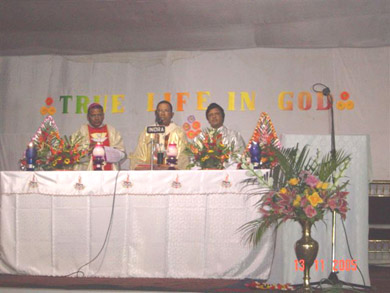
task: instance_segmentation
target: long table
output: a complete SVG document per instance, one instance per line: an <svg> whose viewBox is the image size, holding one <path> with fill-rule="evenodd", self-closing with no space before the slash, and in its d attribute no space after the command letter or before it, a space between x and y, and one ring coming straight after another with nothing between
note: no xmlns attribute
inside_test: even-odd
<svg viewBox="0 0 390 293"><path fill-rule="evenodd" d="M205 171L116 171L18 172L1 172L0 245L0 273L61 276L81 271L84 276L119 277L211 278L227 278L231 279L254 278L265 279L269 277L274 252L275 236L271 231L265 236L261 244L254 248L242 242L242 233L237 231L241 225L259 216L253 205L259 198L248 197L242 183L246 176L243 170L226 170L220 171L209 170Z"/></svg>
<svg viewBox="0 0 390 293"><path fill-rule="evenodd" d="M0 271L4 273L41 275L64 275L75 271L81 266L93 259L101 248L106 236L113 205L114 213L111 231L106 247L97 259L82 269L86 276L131 277L214 278L229 278L233 279L252 278L267 279L271 283L302 283L302 273L295 265L294 243L301 237L300 225L292 221L281 225L277 231L276 243L272 231L268 231L261 244L254 249L242 242L242 234L236 231L242 224L259 216L253 206L258 197L249 198L241 183L246 178L245 171L240 170L206 171L115 171L93 172L1 172L0 243ZM351 165L346 173L350 181L348 199L349 209L344 230L341 220L337 216L335 256L340 280L360 284L370 285L368 269L368 191L370 156L369 139L366 135L336 136L336 149L343 149L352 155ZM311 281L315 282L328 277L331 270L331 237L332 225L330 213L312 228L312 237L318 241L320 246L317 258L318 266L311 269ZM330 135L284 135L282 142L284 146L292 146L309 144L314 156L317 148L323 153L330 150ZM340 266L355 259L362 273Z"/></svg>

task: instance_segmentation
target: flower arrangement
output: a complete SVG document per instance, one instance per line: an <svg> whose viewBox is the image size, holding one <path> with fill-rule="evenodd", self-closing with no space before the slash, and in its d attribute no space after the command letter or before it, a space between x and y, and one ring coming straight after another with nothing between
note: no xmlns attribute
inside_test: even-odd
<svg viewBox="0 0 390 293"><path fill-rule="evenodd" d="M221 133L214 129L207 129L197 136L193 141L189 143L185 151L191 158L192 162L186 167L189 168L198 166L202 169L224 169L224 163L228 162L233 153L233 145L225 145L223 142L223 138Z"/></svg>
<svg viewBox="0 0 390 293"><path fill-rule="evenodd" d="M69 170L73 169L74 165L79 164L83 158L87 156L90 150L81 147L80 145L82 138L80 137L70 137L64 136L62 139L59 134L57 126L51 116L48 116L44 121L32 139L32 142L37 151L36 168L39 170L59 170L64 169ZM21 169L25 169L26 165L26 159L25 156L20 160L20 165Z"/></svg>
<svg viewBox="0 0 390 293"><path fill-rule="evenodd" d="M79 164L82 159L87 156L89 152L88 149L80 149L81 137L69 137L65 136L62 138L54 134L48 134L47 141L42 141L38 144L37 149L37 161L38 167L44 170L55 170L62 169L69 170L73 169L74 165Z"/></svg>
<svg viewBox="0 0 390 293"><path fill-rule="evenodd" d="M308 156L309 151L307 145L300 151L298 146L291 148L271 148L279 163L268 175L263 176L249 164L242 162L243 168L248 170L251 177L244 182L248 185L256 184L261 189L256 189L253 193L263 195L256 205L261 217L245 224L240 228L245 234L247 241L257 244L266 230L273 225L277 227L288 220L299 221L307 221L312 224L323 218L328 211L335 212L345 219L348 208L346 197L348 192L344 191L349 181L342 182L343 174L350 162L350 156L341 151L330 153L321 158L318 151L314 159Z"/></svg>
<svg viewBox="0 0 390 293"><path fill-rule="evenodd" d="M266 112L262 112L252 135L250 139L246 148L247 152L247 156L250 156L249 152L252 142L256 142L260 147L261 151L260 169L271 169L278 165L278 161L273 148L277 148L280 149L281 145L270 117Z"/></svg>

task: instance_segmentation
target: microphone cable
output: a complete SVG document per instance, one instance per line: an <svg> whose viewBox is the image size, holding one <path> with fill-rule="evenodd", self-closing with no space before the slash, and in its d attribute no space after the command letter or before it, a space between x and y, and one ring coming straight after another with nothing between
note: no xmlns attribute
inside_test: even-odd
<svg viewBox="0 0 390 293"><path fill-rule="evenodd" d="M116 193L118 177L120 172L120 168L119 168L115 177L114 191L113 196L111 211L111 213L109 223L105 237L103 244L98 253L90 260L86 263L80 266L76 271L62 277L69 277L73 275L84 277L85 275L83 271L82 272L82 268L90 264L96 260L100 255L105 247L108 241L111 231L113 220L115 203L116 199Z"/></svg>

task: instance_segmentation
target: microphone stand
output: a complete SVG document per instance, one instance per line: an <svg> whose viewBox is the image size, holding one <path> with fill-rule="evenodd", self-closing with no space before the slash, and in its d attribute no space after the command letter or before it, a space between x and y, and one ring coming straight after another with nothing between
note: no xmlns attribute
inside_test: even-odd
<svg viewBox="0 0 390 293"><path fill-rule="evenodd" d="M152 138L150 144L151 142L151 147L150 162L150 170L153 170L154 156L153 158L154 154L154 138Z"/></svg>
<svg viewBox="0 0 390 293"><path fill-rule="evenodd" d="M322 284L327 284L333 286L340 284L341 286L346 285L351 287L371 288L367 286L340 281L337 275L338 272L334 270L333 264L335 260L336 240L336 213L334 210L332 213L332 220L331 243L331 272L328 277L324 282L314 282L309 284L313 285L318 284L324 283ZM331 130L331 157L333 162L337 161L336 160L336 151L335 136L334 117L333 96L331 95L329 87L321 83L317 83L312 86L312 90L317 93L321 93L328 98L326 99L330 105ZM317 86L321 86L324 88L321 90L316 90L315 87ZM332 173L332 178L333 184L335 179Z"/></svg>
<svg viewBox="0 0 390 293"><path fill-rule="evenodd" d="M333 265L335 260L336 240L336 213L334 210L332 213L332 220L331 243L331 271L327 279L323 284L328 284L333 286L338 284L342 286L345 285L352 287L368 288L367 286L356 284L351 283L339 280L337 274L338 272L334 270L334 266ZM323 95L327 97L328 104L330 102L331 134L331 158L335 164L336 158L336 150L335 137L334 116L333 97L330 92L330 88L326 87L322 91ZM332 180L334 184L334 177L332 174Z"/></svg>
<svg viewBox="0 0 390 293"><path fill-rule="evenodd" d="M331 248L331 272L328 278L329 281L333 284L338 283L339 281L338 277L333 265L335 258L335 254L336 232L336 213L334 210L332 213L332 225ZM334 116L333 97L330 93L330 89L327 87L323 90L323 94L327 96L327 100L330 104L331 124L331 157L334 163L336 160L336 150L335 137L334 120ZM334 177L332 174L332 180L334 184Z"/></svg>

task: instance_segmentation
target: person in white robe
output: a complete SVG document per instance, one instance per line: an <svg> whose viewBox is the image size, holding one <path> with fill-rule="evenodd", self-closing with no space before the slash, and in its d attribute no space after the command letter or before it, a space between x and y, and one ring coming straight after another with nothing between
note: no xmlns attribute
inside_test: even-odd
<svg viewBox="0 0 390 293"><path fill-rule="evenodd" d="M105 152L105 163L102 170L117 170L120 168L120 164L126 157L124 143L121 134L112 126L104 123L104 116L103 107L97 103L92 103L88 108L87 118L89 123L81 126L79 130L72 134L72 137L81 137L80 145L84 148L88 148L90 151L89 157L82 163L75 165L74 170L93 170L93 166L92 151L97 142L99 142L103 145Z"/></svg>
<svg viewBox="0 0 390 293"><path fill-rule="evenodd" d="M189 163L188 157L184 152L187 145L187 139L184 130L173 122L172 121L174 114L172 106L169 102L164 100L158 103L155 113L156 121L156 125L165 126L165 133L157 134L147 133L147 128L144 129L140 135L138 141L135 151L129 155L130 163L130 170L143 170L151 168L151 151L152 139L155 146L155 149L153 155L153 169L168 169L166 162L162 164L157 164L157 151L163 152L166 151L169 144L176 144L178 153L177 158L177 164L176 168L181 170L185 169Z"/></svg>
<svg viewBox="0 0 390 293"><path fill-rule="evenodd" d="M219 105L215 103L211 103L208 107L206 111L206 117L211 127L221 133L223 138L223 142L225 145L229 145L233 147L233 152L237 154L241 154L245 149L245 143L240 133L234 130L230 129L223 125L224 124L225 114L224 109Z"/></svg>

